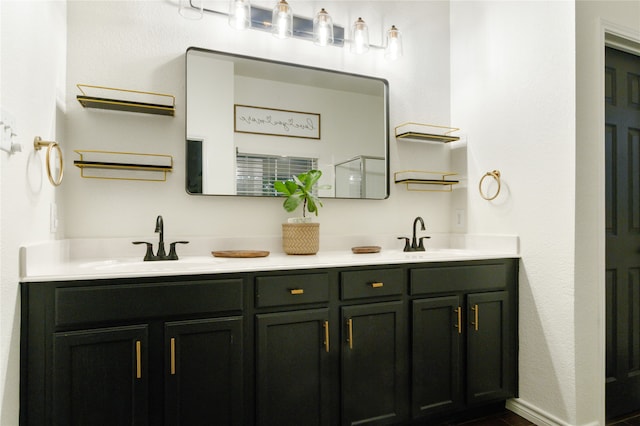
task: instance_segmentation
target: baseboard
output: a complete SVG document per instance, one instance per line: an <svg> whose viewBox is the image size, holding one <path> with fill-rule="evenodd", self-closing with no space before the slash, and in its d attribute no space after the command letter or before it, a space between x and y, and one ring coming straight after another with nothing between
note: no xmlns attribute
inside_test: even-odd
<svg viewBox="0 0 640 426"><path fill-rule="evenodd" d="M574 426L544 411L521 399L511 399L506 401L505 408L530 421L538 426ZM581 426L598 426L598 422L592 422Z"/></svg>

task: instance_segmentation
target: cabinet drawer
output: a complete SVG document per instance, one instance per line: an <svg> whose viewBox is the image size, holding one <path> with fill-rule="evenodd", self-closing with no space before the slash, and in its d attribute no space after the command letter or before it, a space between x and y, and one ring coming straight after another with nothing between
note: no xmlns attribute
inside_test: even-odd
<svg viewBox="0 0 640 426"><path fill-rule="evenodd" d="M242 310L242 279L226 279L205 281L158 284L133 284L59 288L55 290L55 325L60 326L108 321L161 317L165 318L178 315L195 315L238 310Z"/></svg>
<svg viewBox="0 0 640 426"><path fill-rule="evenodd" d="M403 293L403 286L404 276L401 269L380 269L378 270L348 271L341 273L341 299L343 300L383 296L399 295Z"/></svg>
<svg viewBox="0 0 640 426"><path fill-rule="evenodd" d="M261 307L293 305L324 302L328 301L329 293L329 282L328 275L324 273L310 274L291 275L260 277L256 277L256 306Z"/></svg>
<svg viewBox="0 0 640 426"><path fill-rule="evenodd" d="M477 265L461 266L452 266L412 269L410 272L410 294L415 295L420 294L444 292L457 291L470 291L505 288L507 283L507 269L505 264L502 263L498 264Z"/></svg>

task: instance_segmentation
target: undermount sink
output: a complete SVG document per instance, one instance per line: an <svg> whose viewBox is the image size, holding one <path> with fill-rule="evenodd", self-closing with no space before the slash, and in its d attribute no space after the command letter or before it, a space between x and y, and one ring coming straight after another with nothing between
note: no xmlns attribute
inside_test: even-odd
<svg viewBox="0 0 640 426"><path fill-rule="evenodd" d="M216 265L224 262L224 259L211 258L207 257L187 257L177 260L149 261L126 259L112 259L100 261L96 261L84 263L80 267L95 271L112 272L121 272L125 273L134 272L168 272L180 270L181 271L190 271L209 270Z"/></svg>

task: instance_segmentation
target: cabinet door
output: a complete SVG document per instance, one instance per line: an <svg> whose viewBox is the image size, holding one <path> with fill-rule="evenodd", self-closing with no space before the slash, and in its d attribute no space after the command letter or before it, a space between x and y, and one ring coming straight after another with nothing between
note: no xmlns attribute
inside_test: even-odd
<svg viewBox="0 0 640 426"><path fill-rule="evenodd" d="M463 395L461 387L461 357L460 348L464 326L462 315L462 305L460 296L450 296L448 297L437 297L412 301L412 308L412 416L417 417L432 413L457 409L463 404Z"/></svg>
<svg viewBox="0 0 640 426"><path fill-rule="evenodd" d="M148 381L147 355L148 343L148 330L146 325L139 325L60 333L54 334L53 405L53 424L64 426L79 426L148 425L147 401Z"/></svg>
<svg viewBox="0 0 640 426"><path fill-rule="evenodd" d="M403 405L406 395L403 389L406 384L406 348L406 339L403 335L402 324L406 323L402 315L402 302L387 302L372 304L342 307L342 315L345 337L342 343L342 381L341 385L342 405L342 425L367 424L390 424L404 421Z"/></svg>
<svg viewBox="0 0 640 426"><path fill-rule="evenodd" d="M329 388L331 378L329 360L328 309L311 309L306 310L257 315L257 387L256 391L257 405L257 423L265 425L330 425L330 393Z"/></svg>
<svg viewBox="0 0 640 426"><path fill-rule="evenodd" d="M508 364L510 338L508 318L509 318L508 292L504 291L494 292L471 294L467 296L467 323L468 327L467 340L467 400L469 404L496 399L503 399L510 396L511 392L509 375L511 370Z"/></svg>
<svg viewBox="0 0 640 426"><path fill-rule="evenodd" d="M242 317L227 317L221 318L171 322L165 324L165 346L166 350L165 377L165 425L197 426L202 425L242 425L242 380Z"/></svg>

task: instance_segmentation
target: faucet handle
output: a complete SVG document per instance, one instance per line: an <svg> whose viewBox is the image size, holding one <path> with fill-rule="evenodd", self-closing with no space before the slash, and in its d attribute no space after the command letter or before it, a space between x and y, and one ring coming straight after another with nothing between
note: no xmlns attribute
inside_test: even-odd
<svg viewBox="0 0 640 426"><path fill-rule="evenodd" d="M424 236L419 238L419 244L417 248L417 251L425 251L424 243L423 241L426 237L426 239L430 239L432 237L428 236Z"/></svg>
<svg viewBox="0 0 640 426"><path fill-rule="evenodd" d="M410 243L409 242L409 238L407 237L398 237L396 238L400 240L404 239L405 241L405 245L403 251L406 252L411 251Z"/></svg>
<svg viewBox="0 0 640 426"><path fill-rule="evenodd" d="M179 258L176 251L176 244L187 244L190 242L186 241L175 241L170 244L170 250L168 256L167 255L167 260L178 260Z"/></svg>
<svg viewBox="0 0 640 426"><path fill-rule="evenodd" d="M150 261L157 260L156 256L153 253L152 243L148 242L140 241L135 241L131 243L137 245L142 244L146 244L146 252L145 256L143 260L146 261Z"/></svg>

